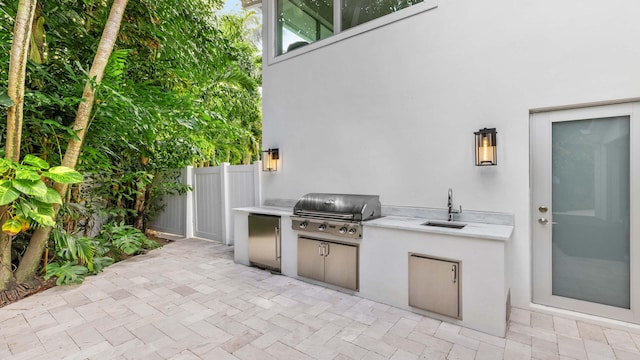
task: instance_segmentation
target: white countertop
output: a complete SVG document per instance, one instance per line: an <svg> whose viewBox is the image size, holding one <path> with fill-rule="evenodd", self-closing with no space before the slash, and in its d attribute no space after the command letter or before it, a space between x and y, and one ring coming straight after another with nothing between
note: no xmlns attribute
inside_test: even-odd
<svg viewBox="0 0 640 360"><path fill-rule="evenodd" d="M441 220L431 219L396 216L386 216L380 218L363 222L364 227L371 227L386 228L448 235L466 237L504 241L510 239L513 231L513 226L505 225L486 224L482 223L463 222L468 225L461 229L457 229L431 226L421 225L430 220L441 222L446 222Z"/></svg>
<svg viewBox="0 0 640 360"><path fill-rule="evenodd" d="M461 229L458 229L421 225L430 220L444 222L441 220L415 217L395 216L384 216L380 218L363 222L363 226L403 230L457 236L484 239L503 241L507 241L511 237L513 230L513 226L470 222L463 222L468 225ZM292 208L287 207L265 206L256 206L254 207L235 208L234 211L259 214L282 216L292 216Z"/></svg>
<svg viewBox="0 0 640 360"><path fill-rule="evenodd" d="M234 208L233 211L252 213L269 215L284 216L293 216L292 208L285 207L265 206L258 206L254 207Z"/></svg>

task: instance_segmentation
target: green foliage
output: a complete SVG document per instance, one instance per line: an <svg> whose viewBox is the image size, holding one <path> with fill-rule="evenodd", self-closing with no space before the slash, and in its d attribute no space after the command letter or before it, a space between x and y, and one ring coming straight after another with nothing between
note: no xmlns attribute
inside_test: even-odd
<svg viewBox="0 0 640 360"><path fill-rule="evenodd" d="M54 245L57 256L66 261L74 261L79 265L86 266L90 272L94 272L94 264L97 248L88 237L77 237L60 230L52 232L52 237L54 241Z"/></svg>
<svg viewBox="0 0 640 360"><path fill-rule="evenodd" d="M14 103L13 102L6 92L7 91L3 91L1 92L0 93L0 107L8 107L13 106Z"/></svg>
<svg viewBox="0 0 640 360"><path fill-rule="evenodd" d="M96 85L96 98L87 135L76 171L59 166L69 140L78 137L72 126L93 59L109 10L109 2L93 0L42 0L37 3L34 41L42 51L37 54L32 51L25 84L24 121L21 152L26 155L20 164L0 160L0 205L7 205L7 219L2 230L13 235L14 266L27 245L30 230L38 226L54 226L73 235L52 236L55 249L48 273L63 282L74 282L86 274L99 271L124 253L137 252L156 244L133 230L132 224L141 229L163 206L158 202L164 195L189 191L170 171L189 165L216 165L222 162L247 163L260 158L261 124L260 70L261 62L258 49L250 42L247 24L254 19L250 16L217 15L223 0L187 0L181 1L153 0L129 2L115 49L110 58L102 84ZM5 118L12 102L6 94L9 58L17 1L0 1L0 117ZM88 239L94 217L99 211L112 220L95 239ZM54 182L74 184L63 197L51 188ZM0 121L0 145L4 144L6 123ZM54 208L62 208L56 222Z"/></svg>
<svg viewBox="0 0 640 360"><path fill-rule="evenodd" d="M94 258L94 262L93 263L94 267L94 271L97 273L103 271L103 269L113 264L114 263L114 259L110 257L106 256L102 256L104 257L98 257Z"/></svg>
<svg viewBox="0 0 640 360"><path fill-rule="evenodd" d="M128 255L132 255L138 252L156 242L150 242L142 232L134 227L133 226L124 224L124 222L112 223L104 225L100 233L100 237L107 240L112 243L114 247Z"/></svg>
<svg viewBox="0 0 640 360"><path fill-rule="evenodd" d="M153 219L165 209L166 205L163 201L165 196L174 195L182 195L192 190L190 186L185 185L181 179L181 171L174 169L170 169L161 172L157 175L149 189L149 201L146 207L145 219L147 222Z"/></svg>
<svg viewBox="0 0 640 360"><path fill-rule="evenodd" d="M57 166L52 168L47 172L43 172L41 175L54 181L61 183L76 183L80 182L84 179L81 174L74 170L63 166Z"/></svg>
<svg viewBox="0 0 640 360"><path fill-rule="evenodd" d="M56 262L48 264L46 268L46 273L44 277L47 280L54 276L57 278L56 283L58 286L66 284L81 283L84 279L87 274L87 267L80 265L74 265L74 262L68 261L61 264Z"/></svg>
<svg viewBox="0 0 640 360"><path fill-rule="evenodd" d="M123 223L110 223L104 225L98 236L93 238L81 237L68 233L59 228L55 228L52 234L54 249L54 256L46 269L45 280L55 275L57 278L56 285L75 283L81 283L86 275L99 273L106 267L114 263L114 258L121 258L121 253L132 255L140 252L145 249L154 249L160 246L157 242L149 239L137 229Z"/></svg>
<svg viewBox="0 0 640 360"><path fill-rule="evenodd" d="M32 155L26 155L21 163L14 162L5 158L0 159L0 170L2 177L0 181L0 205L9 205L6 210L9 220L2 226L2 231L13 236L20 232L28 229L30 224L34 222L42 226L55 226L55 212L53 206L62 204L62 199L56 191L48 187L42 179L48 178L64 184L68 184L81 182L83 178L81 174L74 170L61 166L50 168L48 163L39 157Z"/></svg>

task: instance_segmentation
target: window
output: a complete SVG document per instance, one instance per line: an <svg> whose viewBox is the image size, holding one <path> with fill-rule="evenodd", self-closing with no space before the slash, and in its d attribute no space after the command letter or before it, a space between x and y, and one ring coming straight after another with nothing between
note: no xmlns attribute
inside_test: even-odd
<svg viewBox="0 0 640 360"><path fill-rule="evenodd" d="M277 0L277 39L278 43L277 50L277 56L286 52L333 35L334 30L333 21L333 0Z"/></svg>
<svg viewBox="0 0 640 360"><path fill-rule="evenodd" d="M416 5L415 11L406 11L404 15L391 17L387 17L388 21L379 21L376 26L362 27L361 31L353 31L349 36L368 30L416 13L420 11L424 11L435 7L436 0L275 0L276 26L276 57L290 51L333 36L360 25Z"/></svg>
<svg viewBox="0 0 640 360"><path fill-rule="evenodd" d="M418 3L423 2L423 0L342 0L341 9L341 29L345 30L372 20L392 13L411 6Z"/></svg>

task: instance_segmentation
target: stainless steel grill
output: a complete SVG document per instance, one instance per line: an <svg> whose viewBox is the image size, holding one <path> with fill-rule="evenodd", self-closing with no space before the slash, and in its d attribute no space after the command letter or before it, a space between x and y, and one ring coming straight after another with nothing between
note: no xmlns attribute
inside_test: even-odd
<svg viewBox="0 0 640 360"><path fill-rule="evenodd" d="M311 193L301 197L294 207L292 222L292 229L303 232L324 233L346 238L362 238L362 221L373 219L381 216L381 204L377 195L330 194L316 193Z"/></svg>

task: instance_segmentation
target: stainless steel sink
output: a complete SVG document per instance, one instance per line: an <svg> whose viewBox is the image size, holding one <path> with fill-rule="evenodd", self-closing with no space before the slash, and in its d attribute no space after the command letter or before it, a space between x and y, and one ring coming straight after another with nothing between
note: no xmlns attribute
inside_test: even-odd
<svg viewBox="0 0 640 360"><path fill-rule="evenodd" d="M452 222L440 221L428 221L424 223L421 225L439 227L457 229L461 229L463 228L467 225L463 223Z"/></svg>

